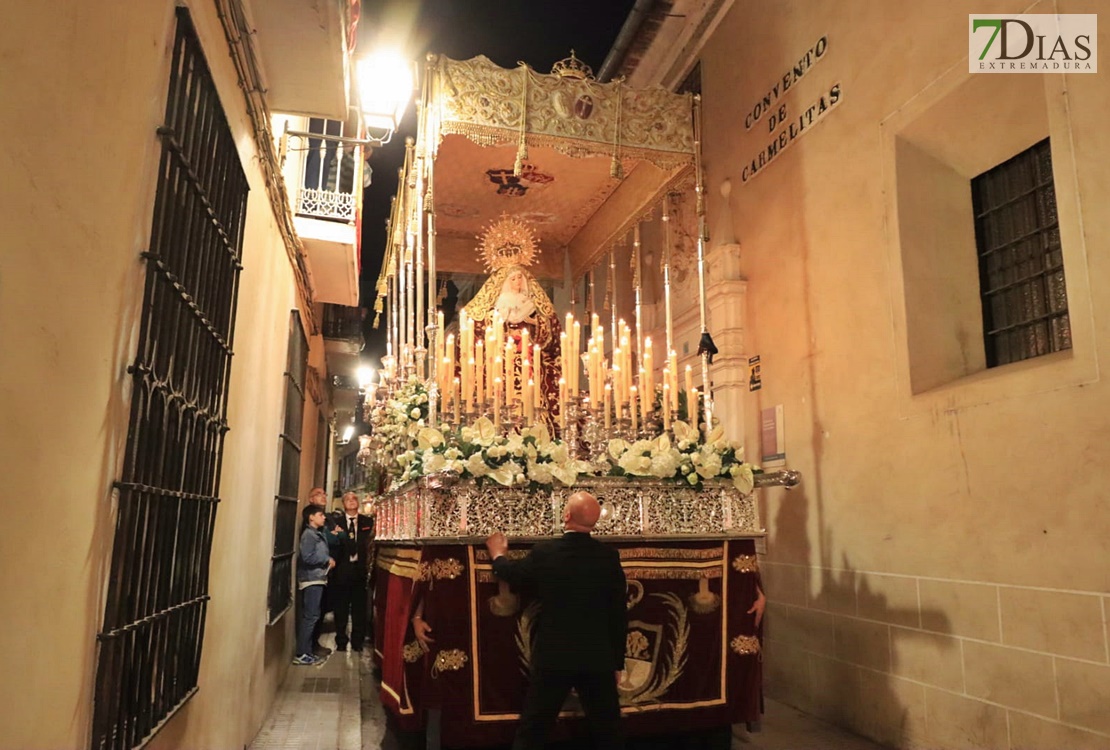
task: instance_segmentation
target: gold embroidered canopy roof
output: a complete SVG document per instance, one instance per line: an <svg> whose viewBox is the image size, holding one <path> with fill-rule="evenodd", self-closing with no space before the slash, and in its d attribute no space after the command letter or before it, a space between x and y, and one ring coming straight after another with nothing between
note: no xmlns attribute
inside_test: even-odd
<svg viewBox="0 0 1110 750"><path fill-rule="evenodd" d="M540 278L561 279L565 272L565 256L569 253L571 273L578 278L693 171L694 145L691 97L656 89L634 89L620 82L600 83L588 76L541 74L523 65L513 69L500 68L483 56L460 62L441 56L429 64L430 84L422 145L434 156L432 209L435 214L439 271L450 273L481 273L476 243L484 228L504 213L529 221L538 235L542 252L533 272Z"/></svg>
<svg viewBox="0 0 1110 750"><path fill-rule="evenodd" d="M482 55L462 62L440 56L435 67L439 85L435 102L441 135L461 134L483 145L515 143L523 125L530 144L549 145L572 155L612 155L614 143L627 155L646 160L664 168L692 163L693 137L689 96L672 94L660 88L632 89L621 82L601 83L591 79L538 73L524 64L515 69L501 68Z"/></svg>

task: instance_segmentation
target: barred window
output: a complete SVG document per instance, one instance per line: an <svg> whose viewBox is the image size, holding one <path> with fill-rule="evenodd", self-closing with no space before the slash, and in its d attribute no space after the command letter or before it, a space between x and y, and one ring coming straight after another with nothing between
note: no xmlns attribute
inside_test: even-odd
<svg viewBox="0 0 1110 750"><path fill-rule="evenodd" d="M973 179L972 186L976 242L979 256L980 282L987 367L994 367L1072 348L1071 335L1049 138Z"/></svg>
<svg viewBox="0 0 1110 750"><path fill-rule="evenodd" d="M138 349L129 371L134 381L123 471L115 485L118 505L103 623L99 633L91 747L96 748L137 748L146 742L197 690L208 594L208 570L219 489L241 253L248 186L227 121L187 9L178 8L164 126L160 127L161 153L149 250L145 251L146 277Z"/></svg>
<svg viewBox="0 0 1110 750"><path fill-rule="evenodd" d="M279 461L279 483L274 502L274 540L269 583L268 608L270 624L276 622L292 604L292 583L300 472L307 359L307 342L298 311L293 310L290 317L285 377L284 414L283 430L279 437L280 450Z"/></svg>

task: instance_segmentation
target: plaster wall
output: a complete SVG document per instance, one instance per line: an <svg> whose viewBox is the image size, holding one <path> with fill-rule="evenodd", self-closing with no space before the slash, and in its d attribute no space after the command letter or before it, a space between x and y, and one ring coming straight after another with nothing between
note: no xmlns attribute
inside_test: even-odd
<svg viewBox="0 0 1110 750"><path fill-rule="evenodd" d="M174 2L130 3L98 0L62 3L46 13L33 4L14 5L0 28L1 126L9 136L0 147L0 237L0 454L7 490L1 502L10 522L0 525L0 615L9 637L0 689L0 723L4 746L33 749L88 746L96 647L114 528L113 480L118 477L127 429L130 392L126 368L134 356L144 274L140 253L148 246L159 149L155 131L163 116L174 27ZM292 654L292 616L267 627L266 604L289 311L297 306L293 277L262 181L245 108L213 2L188 2L250 184L223 468L210 572L210 595L198 692L155 738L150 747L243 747L251 740L265 716ZM311 483L317 406L309 401L302 457L302 490ZM310 338L310 362L323 369L322 339Z"/></svg>
<svg viewBox="0 0 1110 750"><path fill-rule="evenodd" d="M1110 472L1100 454L1110 431L1110 391L1100 378L1099 358L1110 342L1110 263L1095 250L1110 241L1109 146L1103 136L1110 100L1104 74L1036 75L1020 84L1040 89L1014 109L1013 76L972 76L967 73L967 13L1095 13L1107 6L1091 1L909 4L861 0L766 3L738 0L701 51L711 258L728 257L717 218L730 215L746 296L741 353L762 355L763 390L743 394L743 428L750 459L759 462L759 409L784 405L788 465L805 475L801 488L765 490L760 501L770 540L763 570L770 600L765 661L769 693L893 745L938 747L1105 747L1110 741L1110 655L1106 619L1110 599L1110 520L1106 498ZM985 371L981 358L953 356L949 343L966 315L925 291L958 280L908 254L915 247L949 249L961 233L915 216L906 227L901 178L915 168L943 190L955 189L936 163L967 170L955 153L986 151L1040 129L1051 139L1074 340L1072 351ZM746 183L741 170L774 139L766 116L747 130L744 116L822 35L828 38L828 53L780 98L793 118L839 82L842 102ZM713 372L717 382L743 382L738 357ZM711 305L710 329L716 334L728 305ZM899 144L913 143L909 159L898 160ZM949 327L947 336L928 323L931 315ZM938 206L955 202L950 194L933 196ZM979 171L1031 145L1029 141Z"/></svg>

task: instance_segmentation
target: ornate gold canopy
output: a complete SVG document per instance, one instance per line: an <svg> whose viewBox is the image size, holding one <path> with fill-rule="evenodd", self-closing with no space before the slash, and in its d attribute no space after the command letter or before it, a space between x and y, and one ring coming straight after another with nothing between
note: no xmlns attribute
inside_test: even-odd
<svg viewBox="0 0 1110 750"><path fill-rule="evenodd" d="M565 272L565 258L569 253L571 273L577 278L693 172L694 144L691 97L656 89L632 89L621 82L600 83L585 75L540 74L526 66L503 70L483 56L460 62L440 56L429 63L429 104L422 137L433 155L434 187L432 198L437 238L438 271L470 274L479 270L476 254L477 239L484 228L503 214L522 219L537 228L541 257L531 270L540 278L561 279Z"/></svg>

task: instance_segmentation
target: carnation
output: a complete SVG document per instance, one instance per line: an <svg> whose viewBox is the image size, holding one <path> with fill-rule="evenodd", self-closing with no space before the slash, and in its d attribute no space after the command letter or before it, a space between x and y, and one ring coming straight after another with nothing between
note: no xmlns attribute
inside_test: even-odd
<svg viewBox="0 0 1110 750"><path fill-rule="evenodd" d="M649 471L652 476L663 479L670 478L674 476L680 460L678 452L672 449L655 454L651 457Z"/></svg>

